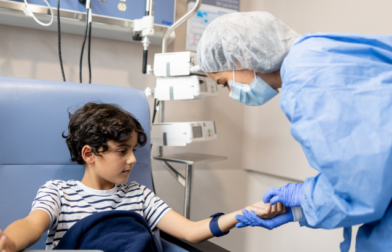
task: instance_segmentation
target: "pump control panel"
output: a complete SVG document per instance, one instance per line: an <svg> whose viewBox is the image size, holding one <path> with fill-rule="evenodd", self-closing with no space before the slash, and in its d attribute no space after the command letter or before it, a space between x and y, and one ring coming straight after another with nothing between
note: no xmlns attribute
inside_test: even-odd
<svg viewBox="0 0 392 252"><path fill-rule="evenodd" d="M196 141L206 141L218 138L217 137L216 127L214 121L200 121L196 122L173 122L158 123L152 124L151 133L151 141L154 145L163 146L186 146L186 145Z"/></svg>

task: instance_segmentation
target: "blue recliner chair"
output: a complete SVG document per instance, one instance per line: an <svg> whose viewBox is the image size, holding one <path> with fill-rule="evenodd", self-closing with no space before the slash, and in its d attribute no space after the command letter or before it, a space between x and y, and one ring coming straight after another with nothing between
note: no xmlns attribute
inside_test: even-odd
<svg viewBox="0 0 392 252"><path fill-rule="evenodd" d="M59 179L64 180L74 179L81 180L84 172L84 167L71 162L69 152L65 142L61 135L65 130L66 134L69 119L67 109L72 110L90 101L96 101L117 104L134 115L140 122L149 138L150 130L150 114L148 102L143 92L135 89L109 86L22 79L0 77L0 229L4 230L11 222L25 217L29 214L32 203L40 186L49 180ZM135 181L148 187L153 190L153 186L150 159L150 139L147 144L136 152L137 161L130 176L130 181ZM175 245L176 239L167 235L165 239L161 239L158 232L155 237L162 251L178 252L183 251L202 251L187 245L181 246L181 241ZM44 234L39 241L29 249L45 249L46 234Z"/></svg>

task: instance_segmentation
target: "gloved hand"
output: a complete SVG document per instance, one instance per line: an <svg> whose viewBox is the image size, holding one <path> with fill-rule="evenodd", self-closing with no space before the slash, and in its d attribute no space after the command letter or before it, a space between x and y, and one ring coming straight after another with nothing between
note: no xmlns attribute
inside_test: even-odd
<svg viewBox="0 0 392 252"><path fill-rule="evenodd" d="M278 202L284 203L283 204L287 207L292 207L301 206L300 201L302 194L302 189L303 183L293 184L290 183L285 186L280 188L272 188L268 189L268 190L263 197L263 201L264 203L268 203L268 202L272 205L273 205Z"/></svg>
<svg viewBox="0 0 392 252"><path fill-rule="evenodd" d="M291 208L287 207L287 212L283 214L277 216L271 219L263 219L257 216L253 210L249 212L245 209L242 210L243 216L241 215L236 215L235 218L240 222L236 224L236 228L241 228L249 226L260 226L266 228L270 230L274 228L278 227L286 223L295 221L292 213Z"/></svg>

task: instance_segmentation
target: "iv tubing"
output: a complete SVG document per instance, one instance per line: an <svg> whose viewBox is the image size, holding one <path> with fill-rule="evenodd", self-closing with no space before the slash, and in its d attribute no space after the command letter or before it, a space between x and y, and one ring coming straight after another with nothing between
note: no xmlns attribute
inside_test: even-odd
<svg viewBox="0 0 392 252"><path fill-rule="evenodd" d="M58 46L59 58L60 64L63 80L65 83L66 81L65 74L64 72L62 56L61 51L61 36L60 13L60 0L58 0L57 11L58 30Z"/></svg>
<svg viewBox="0 0 392 252"><path fill-rule="evenodd" d="M50 5L47 1L48 0L44 0L44 1L47 5L48 9L49 8L51 15L51 19L49 23L43 23L36 18L32 11L31 11L27 2L27 0L24 0L25 6L25 7L28 12L33 18L36 22L42 26L50 26L53 22L54 16L53 11Z"/></svg>

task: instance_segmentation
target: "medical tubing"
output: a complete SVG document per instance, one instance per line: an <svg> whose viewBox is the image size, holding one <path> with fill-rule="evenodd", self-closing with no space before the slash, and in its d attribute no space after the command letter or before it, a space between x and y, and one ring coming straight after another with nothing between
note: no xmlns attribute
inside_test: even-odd
<svg viewBox="0 0 392 252"><path fill-rule="evenodd" d="M91 71L92 73L91 66L91 53L90 55L91 47L91 36L92 24L91 19L89 25L89 29L88 46L88 60L89 76L89 84L91 84L92 75Z"/></svg>
<svg viewBox="0 0 392 252"><path fill-rule="evenodd" d="M156 115L156 110L157 112L156 107L157 106L159 105L159 101L156 100L158 99L154 99L154 110L152 119L152 123L154 123Z"/></svg>
<svg viewBox="0 0 392 252"><path fill-rule="evenodd" d="M49 23L43 23L37 19L33 13L30 9L28 5L27 0L24 0L25 6L25 7L29 13L33 18L36 22L42 26L50 26L53 22L54 18L54 14L51 6L47 1L48 0L44 0L44 1L46 4L49 10L51 15L51 19Z"/></svg>
<svg viewBox="0 0 392 252"><path fill-rule="evenodd" d="M156 106L158 106L157 103L157 101L159 105L159 101L156 100L158 99L154 99L154 103L153 107L154 109L152 118L152 122L151 123L153 124L155 120L156 113L157 109L156 111ZM152 150L153 144L151 143L150 147L150 151Z"/></svg>
<svg viewBox="0 0 392 252"><path fill-rule="evenodd" d="M59 58L60 64L63 80L65 82L66 82L65 73L64 73L62 57L61 50L61 36L60 13L60 0L58 0L57 8L57 12L58 30L58 44Z"/></svg>
<svg viewBox="0 0 392 252"><path fill-rule="evenodd" d="M196 2L193 8L178 20L171 26L168 29L165 33L162 40L162 53L166 53L167 47L167 40L170 34L179 26L183 23L185 22L195 14L199 8L201 4L202 0L196 0Z"/></svg>
<svg viewBox="0 0 392 252"><path fill-rule="evenodd" d="M86 26L84 36L84 38L81 51L80 60L80 83L82 83L82 68L83 56L84 48L86 40L88 28L88 22L89 9L87 9L86 16Z"/></svg>
<svg viewBox="0 0 392 252"><path fill-rule="evenodd" d="M148 50L143 50L143 57L142 72L144 74L146 74L147 70L147 64Z"/></svg>

